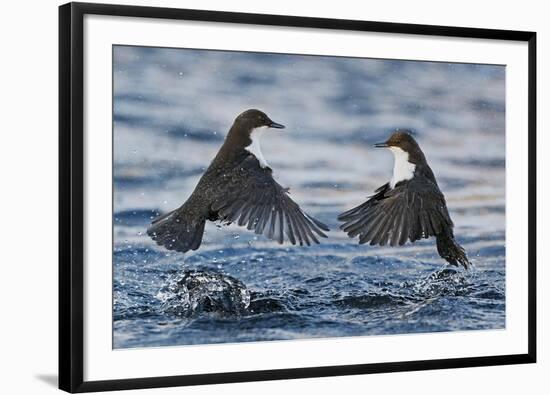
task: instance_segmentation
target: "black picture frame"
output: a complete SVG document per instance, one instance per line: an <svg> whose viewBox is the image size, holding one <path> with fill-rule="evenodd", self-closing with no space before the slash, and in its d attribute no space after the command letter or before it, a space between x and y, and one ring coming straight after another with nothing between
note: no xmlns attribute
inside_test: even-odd
<svg viewBox="0 0 550 395"><path fill-rule="evenodd" d="M409 371L530 363L536 362L536 33L532 32L362 21L198 10L83 3L69 3L59 7L59 388L69 392L84 392L270 380ZM521 41L528 43L528 205L528 249L528 353L522 354L380 363L223 373L139 378L99 381L83 381L83 287L84 283L83 262L83 237L84 233L83 204L84 169L83 164L84 141L83 130L83 19L87 14L213 22L330 29L483 39Z"/></svg>

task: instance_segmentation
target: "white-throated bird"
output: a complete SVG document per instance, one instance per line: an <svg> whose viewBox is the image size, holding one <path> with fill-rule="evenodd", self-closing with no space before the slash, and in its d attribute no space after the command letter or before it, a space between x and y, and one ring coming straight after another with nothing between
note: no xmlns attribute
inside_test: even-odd
<svg viewBox="0 0 550 395"><path fill-rule="evenodd" d="M236 223L276 241L281 244L287 239L293 244L308 245L319 242L316 236L326 237L322 230L328 231L327 226L306 213L289 197L288 190L277 183L272 176L272 170L267 164L260 148L260 138L268 128L283 129L283 125L273 122L264 112L254 109L250 109L240 114L235 120L221 148L199 181L193 192L184 204L175 210L155 218L147 231L148 235L159 244L170 250L185 252L198 249L202 241L206 220L228 223Z"/></svg>
<svg viewBox="0 0 550 395"><path fill-rule="evenodd" d="M439 255L452 265L468 267L470 263L463 248L455 240L453 231L454 225L449 214L444 196L438 185L433 172L427 162L424 154L415 140L408 131L396 130L388 140L374 146L388 148L394 155L394 166L392 179L381 187L364 203L339 215L338 219L344 222L340 227L352 238L358 236L360 245L370 241L370 245L403 245L408 240L412 242L424 238L435 236Z"/></svg>

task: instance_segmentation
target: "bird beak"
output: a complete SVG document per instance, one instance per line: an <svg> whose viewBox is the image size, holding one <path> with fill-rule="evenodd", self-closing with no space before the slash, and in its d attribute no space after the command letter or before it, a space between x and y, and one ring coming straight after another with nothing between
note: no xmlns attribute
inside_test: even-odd
<svg viewBox="0 0 550 395"><path fill-rule="evenodd" d="M284 125L271 121L271 122L268 126L271 128L280 129L284 129L285 127Z"/></svg>
<svg viewBox="0 0 550 395"><path fill-rule="evenodd" d="M380 143L374 144L374 147L379 148L386 148L390 146L385 142L384 143Z"/></svg>

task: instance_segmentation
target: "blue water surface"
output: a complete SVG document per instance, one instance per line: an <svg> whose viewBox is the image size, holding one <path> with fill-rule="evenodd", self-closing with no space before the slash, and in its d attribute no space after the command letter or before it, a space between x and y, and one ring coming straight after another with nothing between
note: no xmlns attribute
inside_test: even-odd
<svg viewBox="0 0 550 395"><path fill-rule="evenodd" d="M114 219L113 286L114 348L118 348L431 332L498 329L505 328L505 67L501 66L171 49L116 46L114 50ZM235 116L247 108L260 108L276 121L288 126L283 132L266 133L261 148L279 183L291 189L291 196L306 211L330 226L329 238L312 247L281 246L235 225L208 224L201 249L185 254L169 252L151 241L144 232L153 217L182 205L219 148ZM437 177L455 224L455 234L474 264L473 270L450 269L438 255L432 239L397 248L359 245L338 229L337 214L358 204L391 177L393 162L391 152L372 149L372 143L384 141L394 128L412 129Z"/></svg>

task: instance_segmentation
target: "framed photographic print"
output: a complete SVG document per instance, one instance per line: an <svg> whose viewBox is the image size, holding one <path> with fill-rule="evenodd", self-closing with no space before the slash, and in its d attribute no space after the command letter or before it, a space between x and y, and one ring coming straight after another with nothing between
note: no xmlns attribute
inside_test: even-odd
<svg viewBox="0 0 550 395"><path fill-rule="evenodd" d="M71 3L60 7L59 61L60 101L60 297L59 362L60 388L70 392L95 391L528 363L536 361L536 167L536 34L528 32L99 4Z"/></svg>

